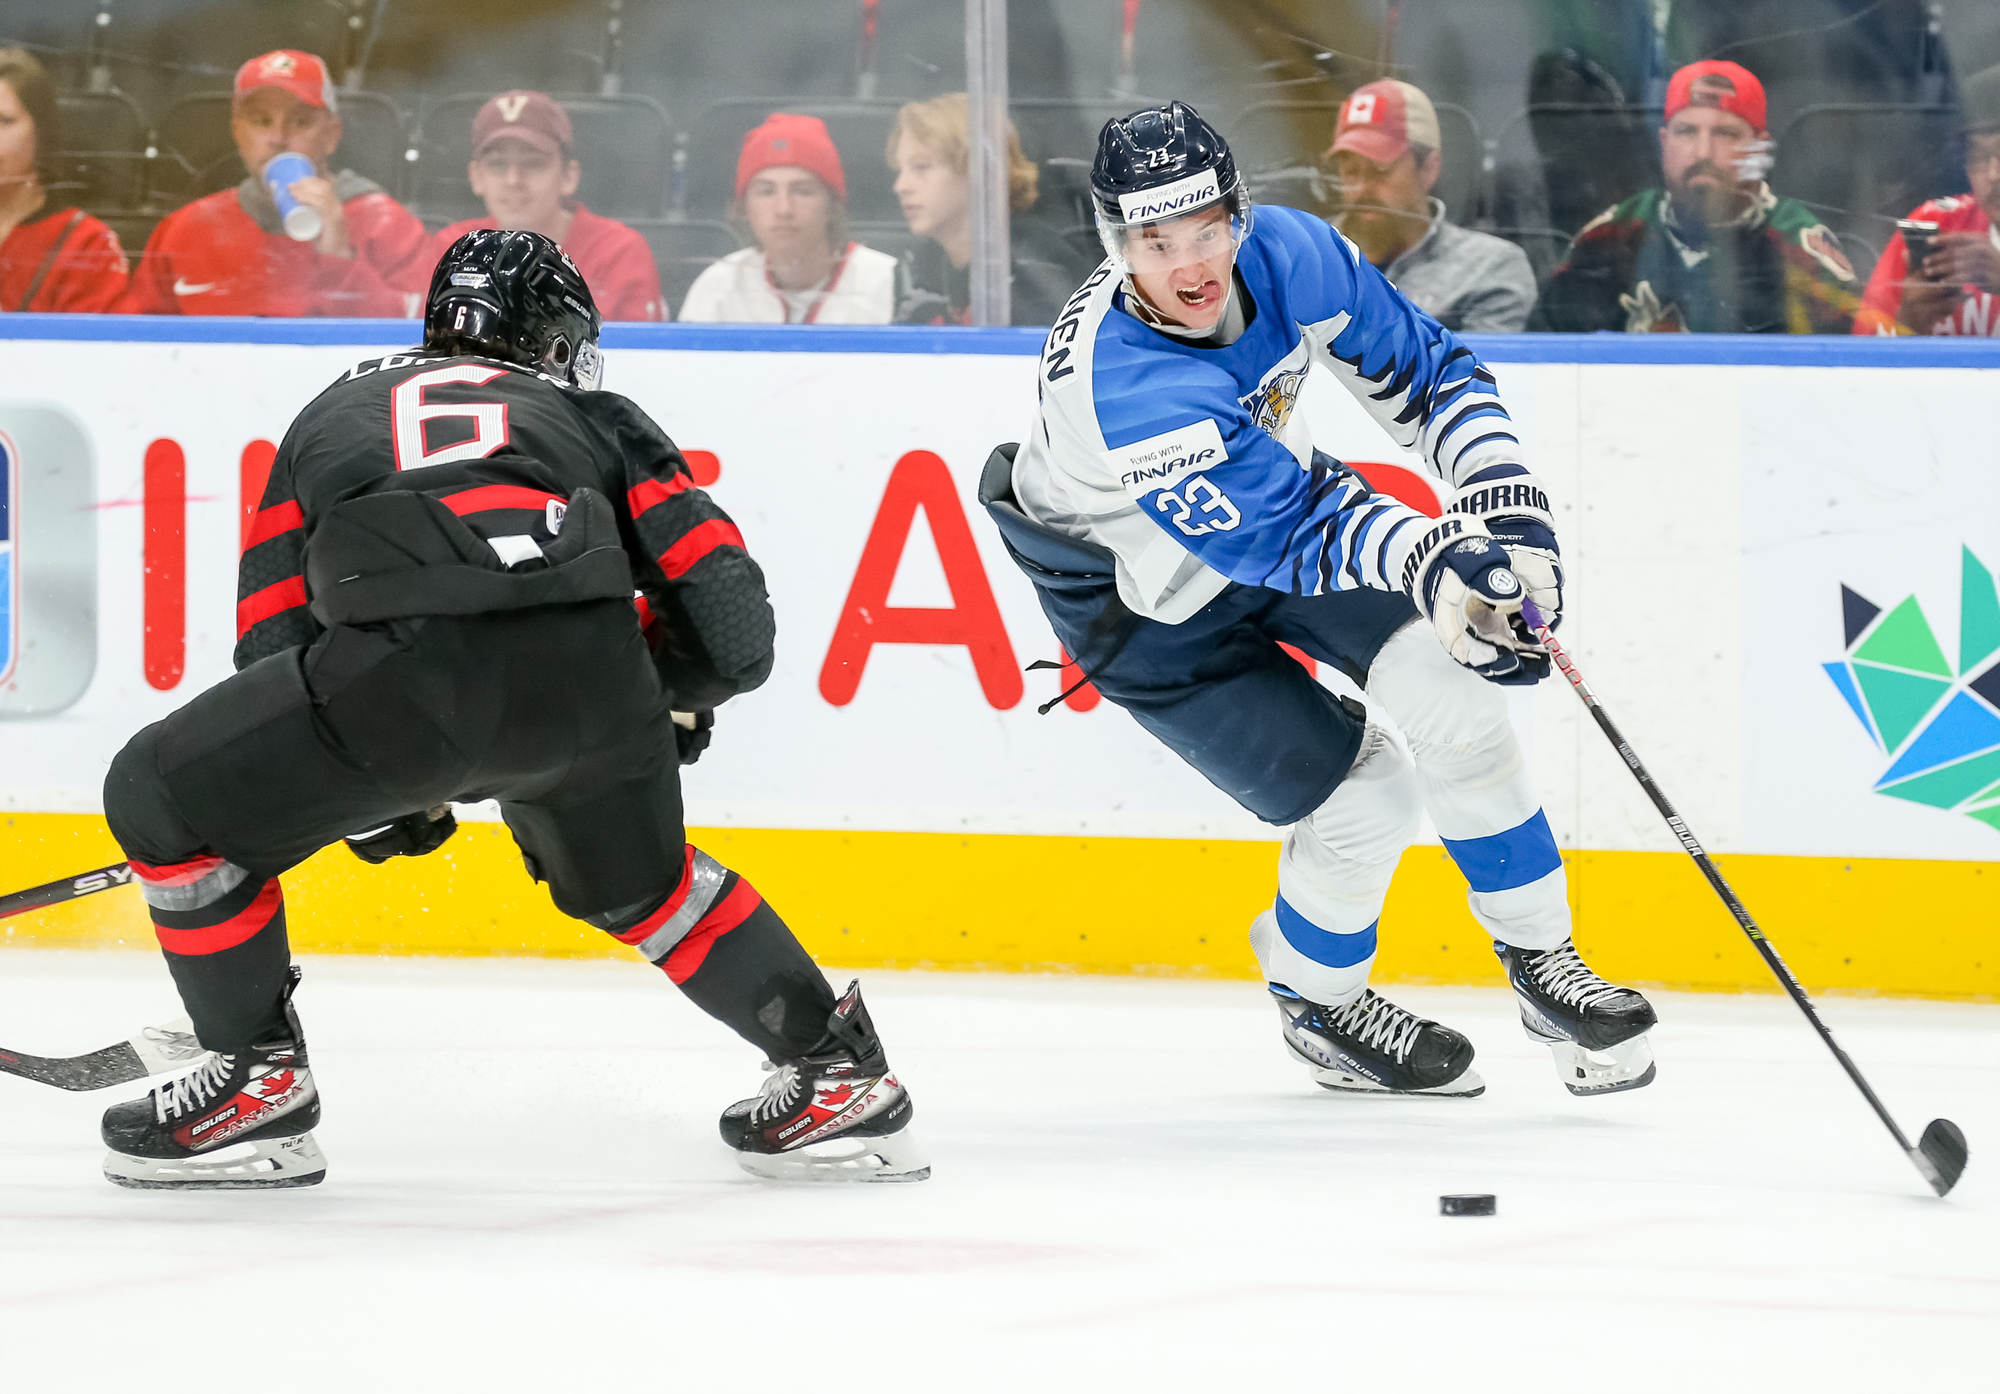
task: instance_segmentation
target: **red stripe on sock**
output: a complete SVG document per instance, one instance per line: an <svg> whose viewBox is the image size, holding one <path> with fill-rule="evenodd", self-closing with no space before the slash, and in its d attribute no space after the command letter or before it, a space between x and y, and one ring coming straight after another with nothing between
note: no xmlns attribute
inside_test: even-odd
<svg viewBox="0 0 2000 1394"><path fill-rule="evenodd" d="M183 863L154 866L133 860L128 863L138 877L151 884L169 886L190 884L208 875L224 862L221 856L202 856Z"/></svg>
<svg viewBox="0 0 2000 1394"><path fill-rule="evenodd" d="M237 632L239 639L257 624L289 609L307 604L308 596L303 576L295 576L261 589L238 603L237 610Z"/></svg>
<svg viewBox="0 0 2000 1394"><path fill-rule="evenodd" d="M659 563L667 579L678 579L704 557L726 545L744 549L743 537L732 523L716 518L696 526L658 557Z"/></svg>
<svg viewBox="0 0 2000 1394"><path fill-rule="evenodd" d="M614 937L629 945L637 945L653 933L683 906L692 884L694 848L690 842L685 848L682 876L674 891L660 907L631 929L614 932Z"/></svg>
<svg viewBox="0 0 2000 1394"><path fill-rule="evenodd" d="M671 981L678 985L684 983L700 969L715 941L739 926L763 903L760 895L749 882L739 876L736 887L680 941L660 965Z"/></svg>
<svg viewBox="0 0 2000 1394"><path fill-rule="evenodd" d="M184 956L198 956L218 953L242 944L264 929L282 909L283 900L280 882L274 878L266 882L256 898L242 911L217 925L191 928L173 928L155 923L155 931L160 945L167 952Z"/></svg>

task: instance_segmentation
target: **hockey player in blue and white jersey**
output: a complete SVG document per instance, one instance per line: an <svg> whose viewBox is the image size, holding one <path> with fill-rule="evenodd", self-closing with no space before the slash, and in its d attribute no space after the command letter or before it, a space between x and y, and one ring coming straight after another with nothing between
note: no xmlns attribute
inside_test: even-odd
<svg viewBox="0 0 2000 1394"><path fill-rule="evenodd" d="M1222 135L1179 102L1106 124L1092 170L1092 191L1107 259L1065 304L1040 361L1038 422L1025 445L1002 447L988 463L980 494L1064 644L1097 689L1260 819L1292 826L1281 849L1276 900L1249 932L1291 1050L1328 1089L1455 1095L1482 1093L1469 1041L1367 989L1382 907L1393 872L1425 808L1470 887L1470 906L1509 974L1529 1035L1552 1046L1565 1086L1581 1095L1638 1087L1653 1079L1650 1004L1589 970L1572 943L1563 867L1496 685L1536 682L1550 666L1521 619L1523 596L1558 618L1564 580L1547 495L1529 470L1493 377L1470 350L1409 302L1326 222L1286 207L1255 211ZM1294 405L1306 373L1328 370L1401 446L1417 448L1449 488L1448 512L1434 520L1381 493L1313 445ZM1335 697L1280 648L1281 641L1343 671L1400 731L1407 748L1350 698Z"/></svg>

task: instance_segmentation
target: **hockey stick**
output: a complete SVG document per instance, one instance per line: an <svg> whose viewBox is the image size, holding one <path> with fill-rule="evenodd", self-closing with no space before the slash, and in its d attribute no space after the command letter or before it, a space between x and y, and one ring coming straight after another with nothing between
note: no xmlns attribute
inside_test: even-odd
<svg viewBox="0 0 2000 1394"><path fill-rule="evenodd" d="M1600 704L1532 601L1525 601L1522 612L1532 630L1667 823L1799 1009L1812 1024L1844 1070L1911 1161L1940 1197L1957 1183L1969 1158L1968 1144L1959 1126L1944 1118L1932 1120L1914 1147L1813 1007L1807 993L1747 911Z"/></svg>
<svg viewBox="0 0 2000 1394"><path fill-rule="evenodd" d="M0 919L68 901L131 882L134 874L128 862L122 862L71 877L0 896Z"/></svg>
<svg viewBox="0 0 2000 1394"><path fill-rule="evenodd" d="M184 1018L167 1025L146 1027L129 1039L82 1055L67 1057L42 1057L0 1049L0 1071L70 1091L92 1091L175 1071L200 1061L206 1054L192 1033L191 1023Z"/></svg>

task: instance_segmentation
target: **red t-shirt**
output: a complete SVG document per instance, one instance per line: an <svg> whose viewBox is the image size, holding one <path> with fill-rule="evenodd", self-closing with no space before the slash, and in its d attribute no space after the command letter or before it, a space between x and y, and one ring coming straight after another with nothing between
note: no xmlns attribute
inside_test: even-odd
<svg viewBox="0 0 2000 1394"><path fill-rule="evenodd" d="M1931 325L1901 325L1900 318L1906 282L1910 276L1908 250L1900 229L1890 240L1872 274L1852 328L1855 334L1907 334L2000 336L2000 298L1972 283L1961 287L1962 294L1947 316ZM1995 238L1994 227L1984 208L1968 194L1931 200L1911 212L1907 220L1937 222L1939 233L1972 232Z"/></svg>
<svg viewBox="0 0 2000 1394"><path fill-rule="evenodd" d="M659 321L669 319L651 249L642 235L619 221L595 214L580 204L574 208L568 233L561 245L582 274L602 317L607 321ZM427 292L430 272L449 245L470 231L496 228L495 219L485 218L462 221L442 229L433 237L419 292Z"/></svg>
<svg viewBox="0 0 2000 1394"><path fill-rule="evenodd" d="M270 316L412 317L418 311L418 298L403 288L420 267L428 242L421 221L376 186L344 170L336 177L352 257L327 256L314 243L295 241L279 230L267 230L246 208L244 199L257 197L252 181L198 200L169 215L153 232L120 308L129 313Z"/></svg>
<svg viewBox="0 0 2000 1394"><path fill-rule="evenodd" d="M0 311L73 312L109 311L127 287L127 261L115 233L102 222L70 207L43 213L15 227L0 243Z"/></svg>

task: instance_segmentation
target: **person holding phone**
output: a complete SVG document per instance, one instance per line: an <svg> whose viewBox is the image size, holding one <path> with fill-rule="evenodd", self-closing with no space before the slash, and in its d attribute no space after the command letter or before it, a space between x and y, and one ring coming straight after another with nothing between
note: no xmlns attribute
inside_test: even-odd
<svg viewBox="0 0 2000 1394"><path fill-rule="evenodd" d="M241 184L197 200L165 218L153 232L119 309L129 313L214 315L403 317L415 315L422 295L400 287L423 283L429 240L420 221L379 186L351 171L330 165L342 135L337 96L323 59L302 51L277 50L252 59L240 68L233 83L232 134L247 172Z"/></svg>
<svg viewBox="0 0 2000 1394"><path fill-rule="evenodd" d="M1901 221L1870 278L1853 333L1883 335L2000 335L2000 157L2000 65L1976 75L1964 85L1964 158L1969 193L1925 201Z"/></svg>

